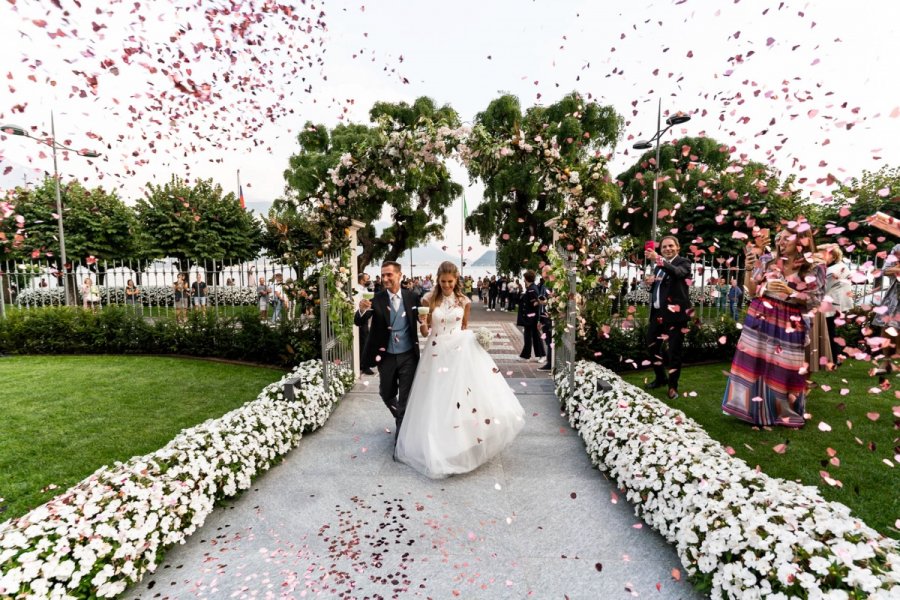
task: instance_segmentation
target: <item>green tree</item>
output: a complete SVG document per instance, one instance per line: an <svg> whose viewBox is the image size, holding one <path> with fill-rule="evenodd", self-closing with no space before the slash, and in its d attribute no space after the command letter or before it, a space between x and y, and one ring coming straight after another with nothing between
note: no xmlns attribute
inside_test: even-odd
<svg viewBox="0 0 900 600"><path fill-rule="evenodd" d="M323 235L329 231L332 242L339 243L344 239L342 233L353 219L367 224L357 235L363 251L357 259L360 270L378 259L395 260L407 249L442 235L446 220L446 210L462 192L462 186L454 182L442 160L421 160L426 153L438 158L450 153L453 147L428 150L424 147L459 124L458 115L448 106L437 107L431 99L423 97L412 103L376 103L369 113L374 125L339 125L330 131L324 126L307 123L298 137L300 151L292 157L285 176L290 196L275 205L279 222L314 216ZM389 213L390 224L379 233L372 224L380 219L386 208Z"/></svg>
<svg viewBox="0 0 900 600"><path fill-rule="evenodd" d="M731 148L710 138L686 137L660 147L660 168L657 176L655 161L655 149L646 151L632 167L617 177L623 193L623 205L610 213L610 231L616 235L630 237L632 248L651 237L654 180L659 178L657 225L660 235L675 234L681 245L696 257L709 254L728 257L741 255L754 227L774 229L782 222L796 218L804 209L799 194L792 189L793 178L781 180L778 174L762 163L733 157Z"/></svg>
<svg viewBox="0 0 900 600"><path fill-rule="evenodd" d="M242 210L234 193L223 194L222 187L211 180L200 180L192 186L175 175L169 182L161 186L148 183L145 197L138 201L135 208L140 225L150 241L150 252L157 257L169 256L178 259L181 270L187 270L189 261L219 261L225 264L239 263L256 257L261 247L262 225L250 212Z"/></svg>
<svg viewBox="0 0 900 600"><path fill-rule="evenodd" d="M87 189L74 180L60 185L67 259L71 265L83 264L90 256L100 261L133 258L141 252L141 238L137 221L133 212L115 193L106 191L101 188ZM40 185L34 188L18 187L12 191L9 201L14 207L14 214L0 222L0 241L6 240L2 247L5 255L12 259L47 258L56 264L57 270L61 267L55 190L56 186L53 177L46 177Z"/></svg>
<svg viewBox="0 0 900 600"><path fill-rule="evenodd" d="M291 197L276 200L268 216L264 246L274 256L279 256L301 270L316 258L315 248L306 247L312 242L321 250L325 230L344 226L336 219L332 221L327 213L323 213L319 195L323 190L333 192L330 171L338 166L342 156L350 155L359 149L374 144L378 136L373 127L356 124L340 124L330 131L326 126L307 122L298 136L300 151L289 158L289 166L284 175ZM372 223L380 218L383 204L388 200L381 190L372 189L366 200L355 203L350 217L367 224L358 235L363 251L359 259L360 270L384 254L387 247L379 238Z"/></svg>
<svg viewBox="0 0 900 600"><path fill-rule="evenodd" d="M315 214L308 212L308 207L303 210L278 198L274 203L264 221L264 230L262 236L262 245L271 257L293 267L295 271L295 279L301 279L307 268L314 264L317 259L323 255L322 244L325 234Z"/></svg>
<svg viewBox="0 0 900 600"><path fill-rule="evenodd" d="M518 272L524 268L534 268L547 259L546 251L552 239L552 232L544 223L562 212L567 198L574 194L598 201L597 210L618 204L618 192L610 181L601 150L613 148L621 134L623 119L610 107L587 101L574 91L553 105L532 107L523 113L518 98L507 94L492 101L485 110L477 115L469 146L468 173L473 180L481 179L485 184L484 200L466 220L466 228L477 233L485 245L497 236L497 267L500 272ZM575 186L559 184L567 180L577 182ZM538 242L538 252L533 252L534 242Z"/></svg>
<svg viewBox="0 0 900 600"><path fill-rule="evenodd" d="M841 184L833 192L833 202L823 208L821 218L826 231L837 236L839 242L847 252L859 252L869 254L881 251L889 251L897 241L889 235L866 224L866 218L879 211L900 219L900 167L884 166L876 172L864 171L861 178L853 178L848 184Z"/></svg>

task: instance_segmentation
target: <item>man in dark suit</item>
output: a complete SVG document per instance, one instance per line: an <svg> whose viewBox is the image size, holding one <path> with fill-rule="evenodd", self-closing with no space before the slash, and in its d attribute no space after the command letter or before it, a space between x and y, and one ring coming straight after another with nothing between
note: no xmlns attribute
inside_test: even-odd
<svg viewBox="0 0 900 600"><path fill-rule="evenodd" d="M366 313L360 313L359 316L362 320L362 324L357 324L359 336L359 356L362 357L369 331L369 323L371 319L371 310ZM362 299L368 294L368 298L374 296L369 291L370 282L369 275L361 272L358 276L358 283L356 287L355 298L357 302ZM363 374L370 375L375 374L370 367L361 365L360 369Z"/></svg>
<svg viewBox="0 0 900 600"><path fill-rule="evenodd" d="M379 394L396 421L395 440L405 413L419 358L417 309L419 305L419 298L410 290L401 288L401 265L393 260L382 263L381 279L384 289L376 294L371 301L365 299L361 300L354 321L358 326L370 319L369 333L361 356L361 368L366 369L377 366L380 379Z"/></svg>
<svg viewBox="0 0 900 600"><path fill-rule="evenodd" d="M680 247L676 237L666 236L661 239L659 254L649 243L644 253L654 270L654 276L651 288L650 311L647 340L655 374L655 380L646 386L649 390L668 385L668 397L673 400L678 394L678 382L680 375L684 334L692 312L687 281L691 274L691 265L689 260L678 255Z"/></svg>

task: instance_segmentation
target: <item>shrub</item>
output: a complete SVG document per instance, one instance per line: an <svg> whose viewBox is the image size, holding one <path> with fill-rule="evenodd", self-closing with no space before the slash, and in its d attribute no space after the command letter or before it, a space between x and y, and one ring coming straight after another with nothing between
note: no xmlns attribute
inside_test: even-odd
<svg viewBox="0 0 900 600"><path fill-rule="evenodd" d="M652 358L649 354L646 341L647 325L646 321L635 321L633 327L626 329L619 324L587 322L585 329L586 336L578 339L576 349L578 358L598 363L605 367L618 372L648 365ZM685 363L702 362L710 360L719 360L723 356L733 356L740 333L736 323L731 319L725 316L702 322L698 319L690 321L690 329L685 335L683 357Z"/></svg>
<svg viewBox="0 0 900 600"><path fill-rule="evenodd" d="M261 323L256 315L239 314L235 317L191 312L186 323L181 326L168 319L149 321L125 307L109 307L102 311L94 312L68 307L48 307L38 310L13 312L0 322L0 352L15 354L174 354L242 360L279 366L292 366L309 359L319 357L319 326L315 320L284 322L274 327Z"/></svg>

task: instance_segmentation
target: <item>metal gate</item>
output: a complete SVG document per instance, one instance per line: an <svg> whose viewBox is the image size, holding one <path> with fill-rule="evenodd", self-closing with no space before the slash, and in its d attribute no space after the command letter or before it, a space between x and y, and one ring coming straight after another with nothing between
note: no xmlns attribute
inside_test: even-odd
<svg viewBox="0 0 900 600"><path fill-rule="evenodd" d="M567 283L566 288L567 292L566 325L554 349L554 363L553 368L555 373L565 373L568 379L568 390L574 389L574 382L576 355L577 318L578 314L577 299L577 287L575 263L568 260L564 260L567 276ZM567 256L564 252L560 252L563 256Z"/></svg>
<svg viewBox="0 0 900 600"><path fill-rule="evenodd" d="M346 317L342 312L332 309L336 301L329 293L325 276L325 269L331 269L338 270L342 266L349 269L349 265L342 265L342 255L339 251L323 258L319 270L319 282L321 350L323 369L323 383L325 390L329 389L330 378L335 369L353 369L355 358L353 350L353 322L344 323ZM352 278L348 278L345 289L342 285L341 290L347 294L347 298L353 298ZM350 335L345 334L349 331Z"/></svg>

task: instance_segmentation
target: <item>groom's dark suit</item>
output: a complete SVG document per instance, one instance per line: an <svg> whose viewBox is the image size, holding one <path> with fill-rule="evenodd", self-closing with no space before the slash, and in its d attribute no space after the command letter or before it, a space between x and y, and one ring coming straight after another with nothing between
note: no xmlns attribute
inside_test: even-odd
<svg viewBox="0 0 900 600"><path fill-rule="evenodd" d="M412 292L401 288L399 292L402 299L402 313L395 313L390 305L391 294L386 290L379 292L373 297L371 311L361 315L357 309L354 320L358 326L371 317L368 337L361 355L361 368L365 369L377 366L380 379L380 396L396 420L396 434L399 430L405 412L419 357L418 334L419 327L417 309L419 305L419 297ZM407 339L401 340L399 345L394 338L394 346L405 347L404 341L412 345L408 350L397 353L392 352L392 337L394 333L392 324L398 324L398 316L401 323L405 320Z"/></svg>

